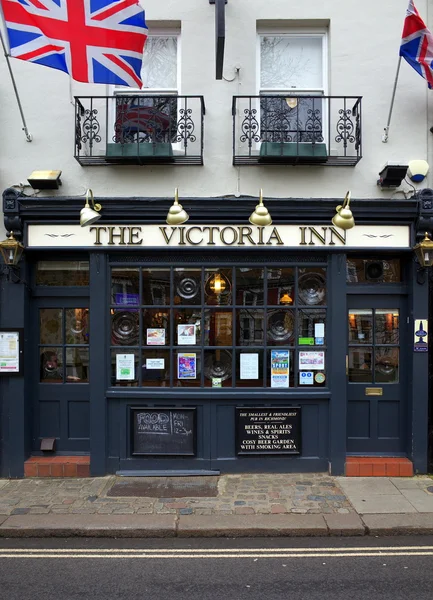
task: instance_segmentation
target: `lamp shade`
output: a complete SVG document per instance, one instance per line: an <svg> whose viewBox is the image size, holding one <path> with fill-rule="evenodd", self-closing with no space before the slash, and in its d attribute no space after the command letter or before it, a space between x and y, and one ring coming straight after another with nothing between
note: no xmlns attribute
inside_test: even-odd
<svg viewBox="0 0 433 600"><path fill-rule="evenodd" d="M175 199L173 204L170 208L166 220L167 224L172 225L179 225L184 223L189 220L189 216L183 208L181 204L179 204L178 197L178 187L175 190Z"/></svg>
<svg viewBox="0 0 433 600"><path fill-rule="evenodd" d="M86 193L86 201L85 206L80 212L80 223L81 227L90 225L102 217L99 213L102 207L99 203L95 203L92 190L88 189ZM93 208L90 207L89 200L91 200Z"/></svg>
<svg viewBox="0 0 433 600"><path fill-rule="evenodd" d="M12 232L10 232L8 238L0 243L0 251L5 265L12 266L18 265L24 251L24 246L20 242L16 240Z"/></svg>
<svg viewBox="0 0 433 600"><path fill-rule="evenodd" d="M350 190L346 194L343 204L336 207L336 214L332 220L333 225L341 229L346 230L353 228L355 225L355 221L352 212L349 207L351 196Z"/></svg>
<svg viewBox="0 0 433 600"><path fill-rule="evenodd" d="M254 212L249 216L249 222L254 225L261 226L266 226L272 224L272 219L267 208L263 205L263 193L260 189L260 195L259 204L255 208Z"/></svg>

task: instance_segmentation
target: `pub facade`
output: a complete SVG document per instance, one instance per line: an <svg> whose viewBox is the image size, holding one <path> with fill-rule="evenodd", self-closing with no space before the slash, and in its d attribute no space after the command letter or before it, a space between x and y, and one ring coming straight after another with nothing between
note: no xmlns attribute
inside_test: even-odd
<svg viewBox="0 0 433 600"><path fill-rule="evenodd" d="M125 474L273 472L329 472L335 475L353 474L348 465L360 457L400 458L409 469L399 474L428 472L429 374L429 269L416 260L413 248L433 229L433 182L426 162L431 155L431 108L425 101L425 80L402 63L391 128L384 134L407 0L375 6L375 20L359 14L356 0L330 1L318 10L316 1L196 0L190 2L143 0L149 33L143 57L143 88L77 83L55 69L11 59L32 141L22 134L5 64L0 65L4 101L0 121L5 143L0 149L0 171L5 233L20 245L21 260L0 267L0 473L3 477ZM335 216L349 197L355 225L345 229ZM427 165L419 179L407 167L414 162ZM364 46L366 29L374 43Z"/></svg>

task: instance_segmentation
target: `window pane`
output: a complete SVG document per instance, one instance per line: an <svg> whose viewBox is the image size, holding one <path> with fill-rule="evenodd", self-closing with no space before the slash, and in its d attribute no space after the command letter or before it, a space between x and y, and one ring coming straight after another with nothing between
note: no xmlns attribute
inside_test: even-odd
<svg viewBox="0 0 433 600"><path fill-rule="evenodd" d="M294 283L295 277L293 268L269 268L267 272L267 290L268 304L273 305L291 306L295 301L295 290Z"/></svg>
<svg viewBox="0 0 433 600"><path fill-rule="evenodd" d="M142 296L142 305L168 305L170 302L170 269L143 269L142 274L143 281Z"/></svg>
<svg viewBox="0 0 433 600"><path fill-rule="evenodd" d="M369 344L373 343L373 332L372 334L373 321L372 310L368 309L351 309L349 312L348 328L349 332L349 341L358 344Z"/></svg>
<svg viewBox="0 0 433 600"><path fill-rule="evenodd" d="M398 309L376 309L375 314L375 344L399 344L399 313Z"/></svg>
<svg viewBox="0 0 433 600"><path fill-rule="evenodd" d="M136 346L139 342L139 314L138 310L131 309L129 310L116 310L112 309L111 314L111 345Z"/></svg>
<svg viewBox="0 0 433 600"><path fill-rule="evenodd" d="M370 347L359 347L355 348L349 348L349 382L369 383L373 383L372 363L373 349Z"/></svg>
<svg viewBox="0 0 433 600"><path fill-rule="evenodd" d="M193 346L201 344L201 322L202 312L200 308L196 309L192 308L186 308L184 309L177 309L174 313L174 343L177 345L182 345Z"/></svg>
<svg viewBox="0 0 433 600"><path fill-rule="evenodd" d="M148 386L165 387L170 385L170 354L169 350L166 350L154 348L143 351L142 356L142 386Z"/></svg>
<svg viewBox="0 0 433 600"><path fill-rule="evenodd" d="M236 350L236 387L263 387L263 350Z"/></svg>
<svg viewBox="0 0 433 600"><path fill-rule="evenodd" d="M112 268L112 303L117 305L128 306L137 306L140 304L139 293L139 268Z"/></svg>
<svg viewBox="0 0 433 600"><path fill-rule="evenodd" d="M244 268L238 268L236 271L236 304L246 306L258 306L263 305L264 295L264 269Z"/></svg>
<svg viewBox="0 0 433 600"><path fill-rule="evenodd" d="M309 306L326 304L326 268L303 268L299 269L298 292L299 304L309 305Z"/></svg>
<svg viewBox="0 0 433 600"><path fill-rule="evenodd" d="M268 345L293 345L295 341L295 311L287 309L279 309L271 310L273 309L267 311L267 339Z"/></svg>
<svg viewBox="0 0 433 600"><path fill-rule="evenodd" d="M66 383L88 383L89 379L89 348L67 348L66 351L66 370L65 368Z"/></svg>
<svg viewBox="0 0 433 600"><path fill-rule="evenodd" d="M379 260L375 259L347 258L347 270L346 279L348 283L397 283L401 281L401 263L400 259L387 259Z"/></svg>
<svg viewBox="0 0 433 600"><path fill-rule="evenodd" d="M298 343L301 345L325 345L325 332L326 310L314 310L300 309L298 312Z"/></svg>
<svg viewBox="0 0 433 600"><path fill-rule="evenodd" d="M48 348L40 348L40 383L63 383L63 368L62 347L56 347Z"/></svg>
<svg viewBox="0 0 433 600"><path fill-rule="evenodd" d="M174 304L185 305L194 305L201 304L201 269L190 269L176 268L174 275Z"/></svg>
<svg viewBox="0 0 433 600"><path fill-rule="evenodd" d="M201 353L196 351L179 350L173 353L174 361L173 365L174 371L174 385L177 387L200 387L201 383Z"/></svg>
<svg viewBox="0 0 433 600"><path fill-rule="evenodd" d="M398 383L399 379L399 352L398 348L382 347L376 347L375 360L375 383Z"/></svg>
<svg viewBox="0 0 433 600"><path fill-rule="evenodd" d="M177 36L148 36L144 49L141 75L143 83L143 88L162 89L177 89Z"/></svg>
<svg viewBox="0 0 433 600"><path fill-rule="evenodd" d="M65 309L66 325L66 344L89 344L89 309L85 308L77 308L73 309Z"/></svg>
<svg viewBox="0 0 433 600"><path fill-rule="evenodd" d="M205 304L210 305L230 305L232 302L232 269L220 269L217 268L213 269L205 269L205 282L204 286L205 300Z"/></svg>
<svg viewBox="0 0 433 600"><path fill-rule="evenodd" d="M136 387L139 383L139 351L130 349L125 350L123 349L111 349L111 385L119 387ZM129 362L129 356L133 355L133 363L134 367L128 374L126 369L122 369L122 361L126 354L128 366L132 365L130 360ZM119 359L115 358L119 355ZM123 361L124 365L126 361Z"/></svg>
<svg viewBox="0 0 433 600"><path fill-rule="evenodd" d="M304 36L262 36L260 42L261 65L260 80L260 88L271 88L279 90L323 88L322 41L322 37Z"/></svg>
<svg viewBox="0 0 433 600"><path fill-rule="evenodd" d="M51 309L45 308L47 309L40 309L39 313L40 321L40 344L63 344L62 319L63 310L58 308Z"/></svg>
<svg viewBox="0 0 433 600"><path fill-rule="evenodd" d="M233 342L233 327L232 323L233 315L231 311L225 311L217 309L205 309L205 337L204 344L212 346L232 346Z"/></svg>
<svg viewBox="0 0 433 600"><path fill-rule="evenodd" d="M170 345L170 317L168 311L162 311L158 309L143 309L143 345L152 346L165 346Z"/></svg>
<svg viewBox="0 0 433 600"><path fill-rule="evenodd" d="M215 349L217 350L204 350L204 383L205 387L232 387L232 351Z"/></svg>
<svg viewBox="0 0 433 600"><path fill-rule="evenodd" d="M263 344L264 338L264 309L236 309L236 344L242 346L250 346Z"/></svg>
<svg viewBox="0 0 433 600"><path fill-rule="evenodd" d="M89 261L38 261L36 267L36 285L49 286L89 286Z"/></svg>

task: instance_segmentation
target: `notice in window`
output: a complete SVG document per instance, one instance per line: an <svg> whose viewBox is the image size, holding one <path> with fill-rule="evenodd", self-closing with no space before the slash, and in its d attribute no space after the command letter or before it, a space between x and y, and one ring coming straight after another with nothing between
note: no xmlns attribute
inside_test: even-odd
<svg viewBox="0 0 433 600"><path fill-rule="evenodd" d="M196 324L179 324L177 330L178 328L178 345L196 345Z"/></svg>
<svg viewBox="0 0 433 600"><path fill-rule="evenodd" d="M271 350L271 388L289 388L289 350Z"/></svg>
<svg viewBox="0 0 433 600"><path fill-rule="evenodd" d="M258 353L244 353L240 355L240 380L257 380L259 377L259 357Z"/></svg>
<svg viewBox="0 0 433 600"><path fill-rule="evenodd" d="M147 345L165 345L165 331L164 329L156 328L148 328L147 331Z"/></svg>
<svg viewBox="0 0 433 600"><path fill-rule="evenodd" d="M135 379L135 354L116 354L116 379L119 380L130 381Z"/></svg>
<svg viewBox="0 0 433 600"><path fill-rule="evenodd" d="M4 332L0 334L0 373L19 373L19 332Z"/></svg>
<svg viewBox="0 0 433 600"><path fill-rule="evenodd" d="M299 370L325 370L325 351L299 351Z"/></svg>

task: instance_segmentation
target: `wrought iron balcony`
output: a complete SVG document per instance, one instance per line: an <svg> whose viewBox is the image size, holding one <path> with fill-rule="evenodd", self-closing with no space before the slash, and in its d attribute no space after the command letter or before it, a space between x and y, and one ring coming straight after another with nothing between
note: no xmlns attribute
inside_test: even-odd
<svg viewBox="0 0 433 600"><path fill-rule="evenodd" d="M362 157L361 116L361 97L356 97L305 95L264 95L260 96L233 96L232 112L233 118L233 165L295 164L335 166L355 166Z"/></svg>
<svg viewBox="0 0 433 600"><path fill-rule="evenodd" d="M110 97L75 97L75 158L82 165L105 165L122 164L147 165L152 164L203 165L203 141L205 106L203 96L146 95L136 94L134 95L118 95Z"/></svg>

